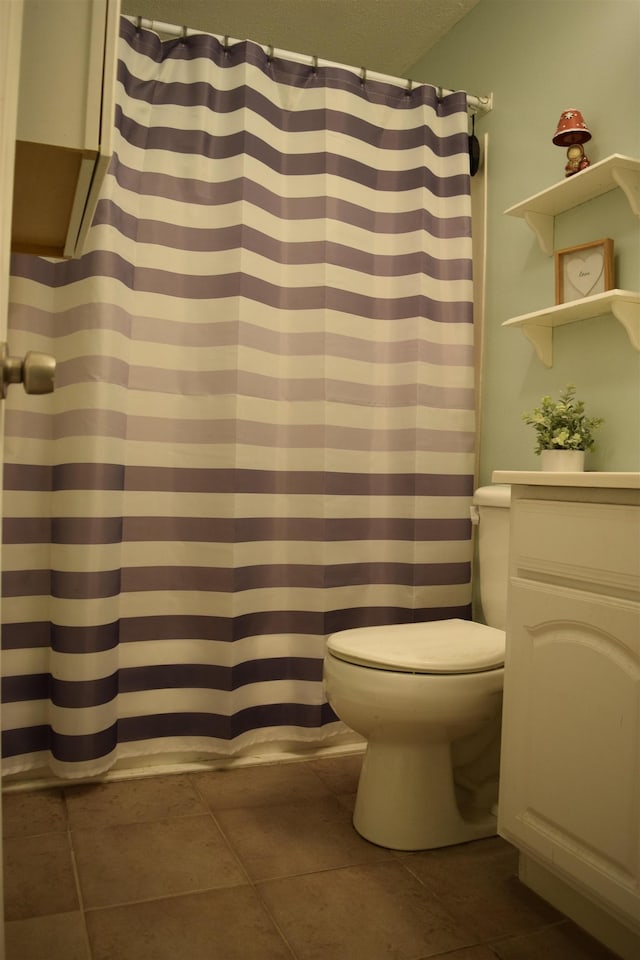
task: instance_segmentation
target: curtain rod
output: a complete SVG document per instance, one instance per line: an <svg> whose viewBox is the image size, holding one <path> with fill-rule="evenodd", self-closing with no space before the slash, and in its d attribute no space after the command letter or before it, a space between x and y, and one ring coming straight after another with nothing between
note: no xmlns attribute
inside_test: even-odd
<svg viewBox="0 0 640 960"><path fill-rule="evenodd" d="M139 17L129 16L125 18L139 29L145 29L172 37L180 37L184 38L208 32L187 27ZM307 63L315 69L319 66L326 66L343 69L355 69L345 65L311 56L279 49L272 47L258 44L269 57L277 56L303 64ZM404 80L370 71L363 67L360 72L364 83L367 78L400 86L404 83L409 91L414 87L428 85L421 81ZM491 111L493 106L493 95L472 95L467 93L467 105L469 113L483 115ZM214 35L225 46L242 41L230 37ZM453 91L439 85L427 84L436 88L439 99Z"/></svg>

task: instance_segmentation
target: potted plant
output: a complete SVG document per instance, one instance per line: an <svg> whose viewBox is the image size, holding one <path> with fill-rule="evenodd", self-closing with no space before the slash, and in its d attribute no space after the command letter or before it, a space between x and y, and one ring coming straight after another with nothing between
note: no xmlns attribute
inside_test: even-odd
<svg viewBox="0 0 640 960"><path fill-rule="evenodd" d="M542 397L540 406L529 412L522 414L523 422L533 426L536 433L536 454L542 455L542 470L579 471L584 469L584 452L593 449L595 443L593 433L604 422L602 418L585 416L584 402L577 400L575 396L576 388L572 383L559 393L561 398L557 401L548 396Z"/></svg>

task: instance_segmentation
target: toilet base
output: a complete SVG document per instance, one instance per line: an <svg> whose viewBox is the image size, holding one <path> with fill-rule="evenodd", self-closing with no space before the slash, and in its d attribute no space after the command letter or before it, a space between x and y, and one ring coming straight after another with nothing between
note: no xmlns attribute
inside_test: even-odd
<svg viewBox="0 0 640 960"><path fill-rule="evenodd" d="M369 841L385 848L410 851L436 848L496 835L497 818L489 811L476 811L467 818L462 816L456 802L449 742L424 743L382 742L369 739L359 782L353 824L358 833Z"/></svg>

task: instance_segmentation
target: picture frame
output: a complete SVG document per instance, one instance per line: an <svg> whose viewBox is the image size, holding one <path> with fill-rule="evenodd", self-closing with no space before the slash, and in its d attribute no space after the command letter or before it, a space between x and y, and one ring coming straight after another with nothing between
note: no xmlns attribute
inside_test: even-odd
<svg viewBox="0 0 640 960"><path fill-rule="evenodd" d="M555 251L555 282L556 304L562 304L585 298L612 289L614 285L614 244L612 239L604 238L599 240Z"/></svg>

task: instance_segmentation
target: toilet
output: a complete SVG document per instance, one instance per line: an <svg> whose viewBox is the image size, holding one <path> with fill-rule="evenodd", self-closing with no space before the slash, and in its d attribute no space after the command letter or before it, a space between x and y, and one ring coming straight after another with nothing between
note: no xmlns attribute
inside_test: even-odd
<svg viewBox="0 0 640 960"><path fill-rule="evenodd" d="M471 508L472 521L478 525L478 567L483 623L453 619L429 622L357 628L335 633L328 638L324 662L324 684L327 700L338 717L367 741L353 817L354 828L366 839L387 849L424 850L464 842L495 834L507 595L510 486L496 485L477 489Z"/></svg>

